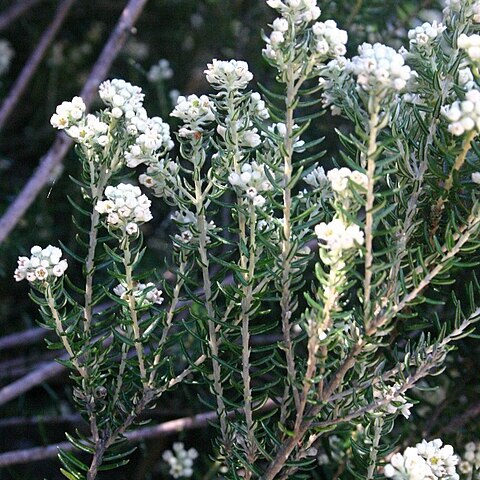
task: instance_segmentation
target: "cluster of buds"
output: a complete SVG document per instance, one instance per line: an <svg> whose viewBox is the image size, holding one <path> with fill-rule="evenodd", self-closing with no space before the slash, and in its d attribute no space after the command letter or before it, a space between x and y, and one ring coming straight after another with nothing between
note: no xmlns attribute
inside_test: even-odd
<svg viewBox="0 0 480 480"><path fill-rule="evenodd" d="M151 201L141 192L140 188L129 184L122 184L115 187L109 185L105 190L105 195L108 200L99 201L94 208L101 214L107 214L106 222L109 228L114 229L121 229L126 235L133 235L138 233L139 229L139 224L147 222L153 218L150 211Z"/></svg>
<svg viewBox="0 0 480 480"><path fill-rule="evenodd" d="M321 13L320 9L317 5L317 0L267 0L267 4L272 8L275 9L281 13L284 18L291 18L294 24L308 23L317 19Z"/></svg>
<svg viewBox="0 0 480 480"><path fill-rule="evenodd" d="M328 20L324 22L318 22L313 25L312 30L315 37L315 51L322 59L331 58L337 58L346 54L346 46L348 39L348 35L346 31L338 28L336 22L332 20Z"/></svg>
<svg viewBox="0 0 480 480"><path fill-rule="evenodd" d="M62 251L57 247L50 245L43 249L39 246L35 246L31 248L31 257L20 256L18 259L18 265L14 273L14 277L17 282L25 279L30 282L40 281L41 282L53 280L62 276L68 267L67 260L61 259L62 255Z"/></svg>
<svg viewBox="0 0 480 480"><path fill-rule="evenodd" d="M457 44L458 48L466 51L467 54L471 61L475 63L480 61L480 34L465 35L467 34L462 34L458 37Z"/></svg>
<svg viewBox="0 0 480 480"><path fill-rule="evenodd" d="M248 200L252 202L254 206L263 207L265 204L266 200L262 193L270 191L273 187L266 174L266 166L253 161L252 163L245 163L241 168L241 173L231 172L228 178L231 185L238 189Z"/></svg>
<svg viewBox="0 0 480 480"><path fill-rule="evenodd" d="M228 91L241 90L245 89L253 78L253 74L249 70L248 64L246 62L236 60L222 61L213 58L212 63L207 64L207 69L204 71L207 81L215 88L219 90L226 90Z"/></svg>
<svg viewBox="0 0 480 480"><path fill-rule="evenodd" d="M173 70L170 65L170 62L166 59L161 59L154 65L152 65L147 74L147 78L150 82L155 83L164 80L168 80L172 78L174 74Z"/></svg>
<svg viewBox="0 0 480 480"><path fill-rule="evenodd" d="M64 102L56 108L56 112L51 118L51 123L55 128L63 130L76 142L88 148L105 147L110 143L113 137L109 130L120 124L126 131L125 160L126 165L132 168L142 163L153 161L160 155L172 149L174 145L171 139L169 126L158 117L149 118L146 111L143 107L143 100L144 96L140 88L118 79L104 81L99 88L99 94L107 109L97 115L85 115L86 105L80 97L74 97L71 102ZM118 168L117 164L111 168Z"/></svg>
<svg viewBox="0 0 480 480"><path fill-rule="evenodd" d="M457 101L450 105L442 108L442 112L449 123L448 129L454 136L460 136L469 131L480 130L480 90L473 89L466 92L464 101Z"/></svg>
<svg viewBox="0 0 480 480"><path fill-rule="evenodd" d="M128 301L132 293L135 300L135 303L138 308L143 308L148 307L154 304L158 304L159 305L163 303L162 291L157 288L152 282L146 284L138 282L135 282L134 286L131 292L128 290L127 286L121 283L114 288L113 292L122 299Z"/></svg>
<svg viewBox="0 0 480 480"><path fill-rule="evenodd" d="M392 478L395 480L459 480L459 476L456 472L455 466L458 464L458 457L454 454L453 447L448 444L442 447L443 443L440 439L436 439L428 443L425 439L414 447L408 447L403 453L397 453L392 456L390 463L385 466L384 473L387 478Z"/></svg>
<svg viewBox="0 0 480 480"><path fill-rule="evenodd" d="M199 97L193 94L186 97L179 95L176 106L170 115L180 119L184 125L180 128L178 133L180 137L189 137L193 135L197 135L203 132L203 128L207 124L215 120L214 106L210 99L205 94Z"/></svg>
<svg viewBox="0 0 480 480"><path fill-rule="evenodd" d="M358 49L359 54L346 64L347 70L356 76L358 85L365 91L384 95L391 92L398 92L404 89L412 76L412 72L409 66L405 65L405 61L402 55L390 47L377 43L373 45L364 42Z"/></svg>
<svg viewBox="0 0 480 480"><path fill-rule="evenodd" d="M480 442L470 442L465 445L465 451L459 463L458 467L458 471L462 474L466 476L468 475L467 479L472 479L472 473L480 469Z"/></svg>
<svg viewBox="0 0 480 480"><path fill-rule="evenodd" d="M423 48L427 46L433 42L446 28L443 24L439 24L439 23L435 21L432 23L425 22L422 25L408 31L408 37L410 41L410 45L419 48Z"/></svg>
<svg viewBox="0 0 480 480"><path fill-rule="evenodd" d="M182 442L175 442L172 447L173 451L167 450L163 453L162 457L165 462L167 462L170 468L168 473L174 478L190 478L193 474L193 462L198 456L197 450L193 448L186 450Z"/></svg>

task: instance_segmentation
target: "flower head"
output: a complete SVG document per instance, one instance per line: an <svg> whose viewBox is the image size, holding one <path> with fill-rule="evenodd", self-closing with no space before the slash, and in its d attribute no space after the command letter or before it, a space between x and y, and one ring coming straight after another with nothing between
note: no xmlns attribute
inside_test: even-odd
<svg viewBox="0 0 480 480"><path fill-rule="evenodd" d="M16 281L20 281L26 279L30 282L41 281L53 281L57 278L62 277L68 267L67 260L61 259L62 255L62 251L57 247L49 245L45 249L38 246L32 247L30 257L20 256L17 261L18 265L14 273L14 277Z"/></svg>
<svg viewBox="0 0 480 480"><path fill-rule="evenodd" d="M212 63L207 65L207 69L205 71L207 81L217 89L236 90L242 90L246 88L249 82L253 79L253 75L249 70L248 64L246 62L237 60L221 61L213 58Z"/></svg>

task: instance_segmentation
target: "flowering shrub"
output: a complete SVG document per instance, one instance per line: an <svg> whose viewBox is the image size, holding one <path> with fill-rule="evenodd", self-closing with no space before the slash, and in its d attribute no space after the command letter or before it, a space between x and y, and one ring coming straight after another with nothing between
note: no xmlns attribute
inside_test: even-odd
<svg viewBox="0 0 480 480"><path fill-rule="evenodd" d="M478 283L471 270L478 262L480 218L476 172L479 94L475 25L478 13L476 1L449 2L442 23L425 24L409 32L409 50L364 42L352 58L346 58L348 34L332 20L319 21L321 12L315 0L267 0L276 13L263 55L276 72L277 90L250 91L253 74L245 61L213 59L204 72L214 94L179 96L171 115L178 123L176 152L166 120L147 116L142 89L120 79L103 82L99 90L104 109L89 115L81 98L60 104L50 122L75 140L83 171L78 183L85 201L76 210L89 218L90 227L79 236L79 252L64 251L83 264L84 284L80 288L64 277L66 264L59 249L34 247L31 258L21 257L14 278L30 281L46 327L55 330L69 358L76 404L90 426L91 437L69 438L74 446L92 455L89 466L68 452L59 453L66 478L94 480L103 468L115 467L123 457L123 434L149 406L180 383L195 380L207 384L218 419L217 456L226 469L225 478L308 478L324 438L328 442L328 457L344 465L353 478L454 479L469 469L442 440L424 441L395 454L394 427L415 412L417 401L408 395L422 380L441 371L454 342L471 334L478 319ZM141 267L144 250L142 226L153 219L149 194L173 209L172 222L179 233L172 236L171 269L177 273L171 282L148 281ZM331 170L319 165L321 139L310 137L310 127L320 121L325 106L351 124L348 130L338 132L340 146ZM177 444L163 455L173 477L192 477L195 454ZM470 302L461 305L452 286L460 269L465 275ZM439 321L430 306L449 304L448 314ZM275 338L259 346L253 340L267 331Z"/></svg>

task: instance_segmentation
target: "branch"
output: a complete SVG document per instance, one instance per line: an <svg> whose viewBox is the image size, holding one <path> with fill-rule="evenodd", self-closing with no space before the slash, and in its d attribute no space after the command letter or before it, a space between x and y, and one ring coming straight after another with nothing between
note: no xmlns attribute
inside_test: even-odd
<svg viewBox="0 0 480 480"><path fill-rule="evenodd" d="M3 13L0 16L0 32L6 28L25 12L38 3L39 3L43 0L20 0L13 5Z"/></svg>
<svg viewBox="0 0 480 480"><path fill-rule="evenodd" d="M144 440L165 436L183 431L205 427L217 419L217 412L205 412L193 416L181 418L165 422L155 426L142 428L137 430L126 433L125 436L130 442L138 442ZM11 465L24 464L56 457L59 449L67 451L71 451L75 448L68 442L63 442L46 446L8 452L0 454L0 467L6 467ZM268 401L259 411L263 412L270 410L275 407L274 401ZM233 416L239 413L235 411L229 413L229 416Z"/></svg>
<svg viewBox="0 0 480 480"><path fill-rule="evenodd" d="M24 66L21 72L3 103L0 109L0 130L2 130L7 120L14 109L40 64L50 45L56 36L75 0L64 0L59 6L53 20L42 35L36 48Z"/></svg>
<svg viewBox="0 0 480 480"><path fill-rule="evenodd" d="M0 244L4 242L8 235L15 227L40 192L50 179L53 171L62 161L73 141L60 132L53 145L41 161L39 166L17 197L0 220ZM128 34L140 15L148 0L129 0L116 26L93 68L80 94L86 105L90 106L96 94L97 88L106 76L114 60L118 55L126 40Z"/></svg>

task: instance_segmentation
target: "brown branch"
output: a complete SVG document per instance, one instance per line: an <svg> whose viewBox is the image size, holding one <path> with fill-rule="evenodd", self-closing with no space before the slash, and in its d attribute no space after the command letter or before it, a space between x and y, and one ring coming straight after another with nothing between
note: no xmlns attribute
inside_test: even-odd
<svg viewBox="0 0 480 480"><path fill-rule="evenodd" d="M38 343L46 336L47 332L44 328L36 327L20 332L13 333L0 338L0 351L9 349L22 347L27 346Z"/></svg>
<svg viewBox="0 0 480 480"><path fill-rule="evenodd" d="M137 442L169 435L183 431L205 427L211 422L217 420L217 412L206 412L189 417L186 417L165 422L155 426L142 428L126 433L125 436L130 442ZM68 442L63 442L58 444L8 452L0 454L0 468L12 465L30 463L56 457L59 449L67 451L73 451L73 446ZM269 401L259 410L262 412L272 409L275 405L273 401ZM230 417L238 413L236 412L230 412Z"/></svg>
<svg viewBox="0 0 480 480"><path fill-rule="evenodd" d="M0 109L0 130L2 130L8 118L15 108L20 98L23 94L45 55L50 45L56 36L75 0L64 0L59 6L53 20L42 35L37 46L20 73L8 95L5 99Z"/></svg>
<svg viewBox="0 0 480 480"><path fill-rule="evenodd" d="M0 31L6 28L25 12L38 3L39 3L43 0L19 0L3 13L0 16Z"/></svg>
<svg viewBox="0 0 480 480"><path fill-rule="evenodd" d="M50 149L41 161L39 166L17 197L0 220L0 245L14 228L40 192L50 179L54 170L62 161L72 143L73 142L61 132ZM121 50L130 31L143 10L148 0L129 0L115 28L95 64L82 90L81 95L87 107L91 104L96 94L98 86L106 76L114 60Z"/></svg>

